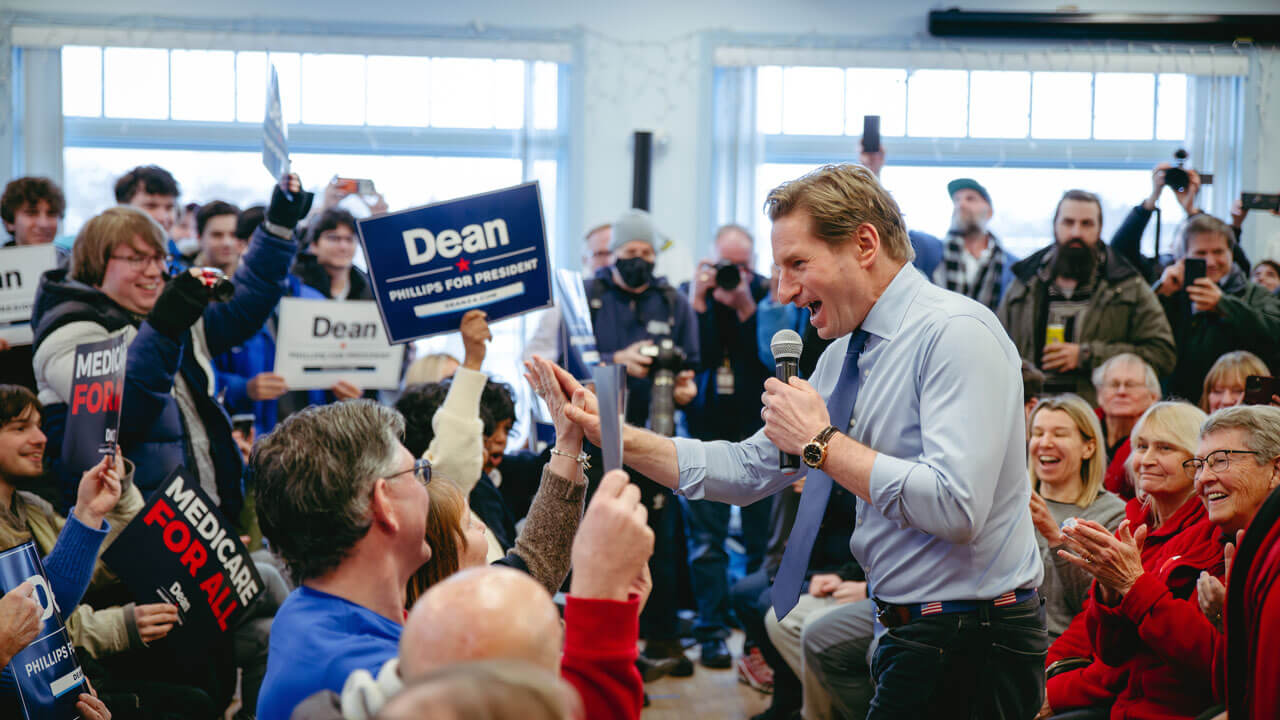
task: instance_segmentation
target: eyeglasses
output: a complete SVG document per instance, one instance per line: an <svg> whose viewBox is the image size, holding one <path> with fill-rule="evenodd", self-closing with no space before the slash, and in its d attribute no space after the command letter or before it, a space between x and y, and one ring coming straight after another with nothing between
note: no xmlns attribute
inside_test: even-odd
<svg viewBox="0 0 1280 720"><path fill-rule="evenodd" d="M1127 391L1136 390L1145 386L1146 382L1132 381L1116 381L1107 381L1104 385L1104 389L1111 391L1123 389Z"/></svg>
<svg viewBox="0 0 1280 720"><path fill-rule="evenodd" d="M430 483L432 475L432 465L430 461L424 458L415 461L412 467L408 469L386 476L385 480L390 480L404 474L413 473L416 477L424 486Z"/></svg>
<svg viewBox="0 0 1280 720"><path fill-rule="evenodd" d="M128 264L130 268L136 271L144 269L152 263L158 263L161 269L164 270L172 260L172 256L165 254L158 255L134 255L130 256L116 255L109 256L113 259L119 260Z"/></svg>
<svg viewBox="0 0 1280 720"><path fill-rule="evenodd" d="M1234 454L1251 455L1261 455L1258 451L1230 450L1223 449L1212 452L1203 458L1193 457L1182 464L1186 476L1190 479L1195 480L1206 466L1214 473L1222 473L1228 469L1231 461L1230 456Z"/></svg>

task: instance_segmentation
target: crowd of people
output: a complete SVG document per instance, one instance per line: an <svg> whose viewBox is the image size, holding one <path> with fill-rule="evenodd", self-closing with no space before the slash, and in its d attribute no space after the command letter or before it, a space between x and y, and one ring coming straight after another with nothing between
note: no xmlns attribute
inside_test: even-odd
<svg viewBox="0 0 1280 720"><path fill-rule="evenodd" d="M1176 195L1186 214L1169 255L1143 256L1140 237L1164 188L1167 165L1154 168L1151 193L1105 241L1099 197L1068 189L1048 219L1053 239L1039 252L1017 259L990 230L995 200L976 178L948 183L954 214L942 239L909 227L878 179L883 151L784 183L768 195L774 264L768 276L754 266L756 238L743 225L724 225L686 283L655 274L663 237L650 213L633 209L583 235L583 286L601 359L626 368L625 469L602 473L601 421L561 309L544 311L523 350L524 378L544 406L551 442L508 448L519 409L511 386L484 372L492 332L484 310L467 311L457 325L465 357L407 353L400 390L380 393L343 380L324 390L296 390L273 368L282 297L347 302L373 299L371 280L357 265L357 223L334 185L315 200L294 174L279 179L265 204L243 209L217 198L181 205L179 183L162 167L137 166L115 184L116 205L89 219L41 279L31 317L32 343L0 347L0 538L5 548L34 540L87 679L77 702L84 718L240 718L411 718L449 707L457 717L639 718L648 681L727 669L770 699L759 720L949 716L1073 718L1275 717L1279 592L1270 588L1280 561L1280 385L1266 383L1280 360L1280 263L1248 257L1240 244L1243 210L1222 221L1198 209L1196 172ZM221 639L171 641L182 615L174 604L135 601L101 556L176 467L183 467L242 535L266 589ZM118 451L84 473L63 466L76 345L118 337L128 345ZM67 201L50 179L13 179L0 200L9 246L53 244ZM35 637L40 609L26 584L0 598L0 662L6 663ZM771 339L783 329L803 336L799 380L775 380ZM215 300L204 283L204 267L226 275L235 292ZM664 392L679 411L671 428L655 414ZM778 452L801 456L801 475L780 469ZM0 679L0 705L16 703L11 677ZM735 627L747 638L737 658L726 643Z"/></svg>

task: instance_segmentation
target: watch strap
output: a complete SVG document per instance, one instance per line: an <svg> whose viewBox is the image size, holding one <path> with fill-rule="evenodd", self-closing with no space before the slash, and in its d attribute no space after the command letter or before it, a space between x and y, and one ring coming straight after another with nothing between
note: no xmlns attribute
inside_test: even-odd
<svg viewBox="0 0 1280 720"><path fill-rule="evenodd" d="M813 442L826 445L834 435L838 432L838 428L829 425L821 431L814 437Z"/></svg>

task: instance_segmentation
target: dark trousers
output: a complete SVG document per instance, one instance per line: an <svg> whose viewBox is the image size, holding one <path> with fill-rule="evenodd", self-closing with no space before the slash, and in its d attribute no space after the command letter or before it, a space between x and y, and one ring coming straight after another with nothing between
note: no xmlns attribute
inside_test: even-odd
<svg viewBox="0 0 1280 720"><path fill-rule="evenodd" d="M933 718L1012 719L1023 720L1034 717L1042 704L1045 686L1044 665L1048 641L1037 596L1005 608L986 607L971 613L938 615L922 618L883 633L873 659L871 671L877 685L867 720L928 717Z"/></svg>
<svg viewBox="0 0 1280 720"><path fill-rule="evenodd" d="M726 543L728 539L731 509L728 504L704 500L680 499L685 520L692 588L698 615L694 632L699 642L728 637L729 558ZM747 557L747 572L752 573L760 567L768 541L769 517L772 499L766 499L740 509L743 541Z"/></svg>
<svg viewBox="0 0 1280 720"><path fill-rule="evenodd" d="M648 510L648 523L654 534L654 550L649 562L653 585L652 591L640 619L642 633L648 642L673 641L677 639L677 613L679 602L679 572L678 563L683 562L677 544L678 537L677 526L681 521L681 508L674 495L670 490L658 486L647 478L639 482L644 503Z"/></svg>
<svg viewBox="0 0 1280 720"><path fill-rule="evenodd" d="M765 660L774 672L774 690L770 705L774 717L784 717L790 712L800 710L802 703L802 688L800 680L777 651L768 636L764 622L765 615L773 605L770 594L772 582L772 571L768 568L762 568L742 578L733 585L730 595L731 606L742 626L746 639L744 649L753 645L759 648Z"/></svg>

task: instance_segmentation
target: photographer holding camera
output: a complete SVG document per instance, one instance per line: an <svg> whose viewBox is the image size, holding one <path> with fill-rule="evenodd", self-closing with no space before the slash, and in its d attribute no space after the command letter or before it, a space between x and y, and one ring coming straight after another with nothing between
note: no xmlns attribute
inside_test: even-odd
<svg viewBox="0 0 1280 720"><path fill-rule="evenodd" d="M1217 359L1228 352L1245 349L1272 363L1280 350L1280 300L1264 287L1249 280L1246 274L1232 259L1237 242L1231 227L1215 217L1202 213L1189 218L1181 227L1173 249L1176 261L1165 268L1154 288L1171 326L1178 351L1177 363L1169 380L1169 394L1199 403L1206 375Z"/></svg>
<svg viewBox="0 0 1280 720"><path fill-rule="evenodd" d="M699 362L698 324L688 300L662 277L655 277L654 270L659 243L651 216L641 209L627 210L613 225L610 247L612 262L585 284L599 356L626 367L628 394L625 416L628 423L640 426L669 426L672 409L688 404L696 394L692 370ZM649 512L648 521L655 534L655 550L650 562L655 590L641 617L642 631L648 641L640 662L648 680L659 676L663 670L679 675L692 674L692 664L684 655L676 633L677 572L676 523L681 519L671 491L633 472ZM655 417L650 409L658 409L663 417Z"/></svg>
<svg viewBox="0 0 1280 720"><path fill-rule="evenodd" d="M1158 214L1157 201L1166 186L1173 192L1189 219L1204 213L1197 203L1197 196L1206 178L1211 182L1212 175L1203 176L1198 171L1185 167L1187 151L1179 149L1175 154L1175 164L1161 163L1152 170L1152 192L1143 202L1131 210L1113 236L1110 243L1115 252L1130 262L1150 282L1156 282L1166 267L1176 260L1171 254L1162 252L1158 242L1159 230L1157 225L1156 257L1145 257L1140 250L1142 237L1153 213ZM1232 227L1237 240L1233 244L1233 260L1247 274L1251 266L1238 240L1245 212L1232 210Z"/></svg>
<svg viewBox="0 0 1280 720"><path fill-rule="evenodd" d="M769 279L752 271L755 242L745 227L732 224L720 227L715 236L716 260L699 262L691 293L687 283L681 289L688 293L697 316L702 363L697 374L698 397L686 411L691 436L701 440L741 441L751 436L763 425L759 389L772 373L757 354L757 304L769 294ZM728 556L725 547L729 532L730 506L716 501L682 499L690 542L691 579L699 616L694 631L701 647L700 660L705 667L723 669L730 667L732 658L724 641L728 636ZM771 500L762 500L742 508L742 537L747 549L747 573L756 571L762 560L768 535Z"/></svg>

